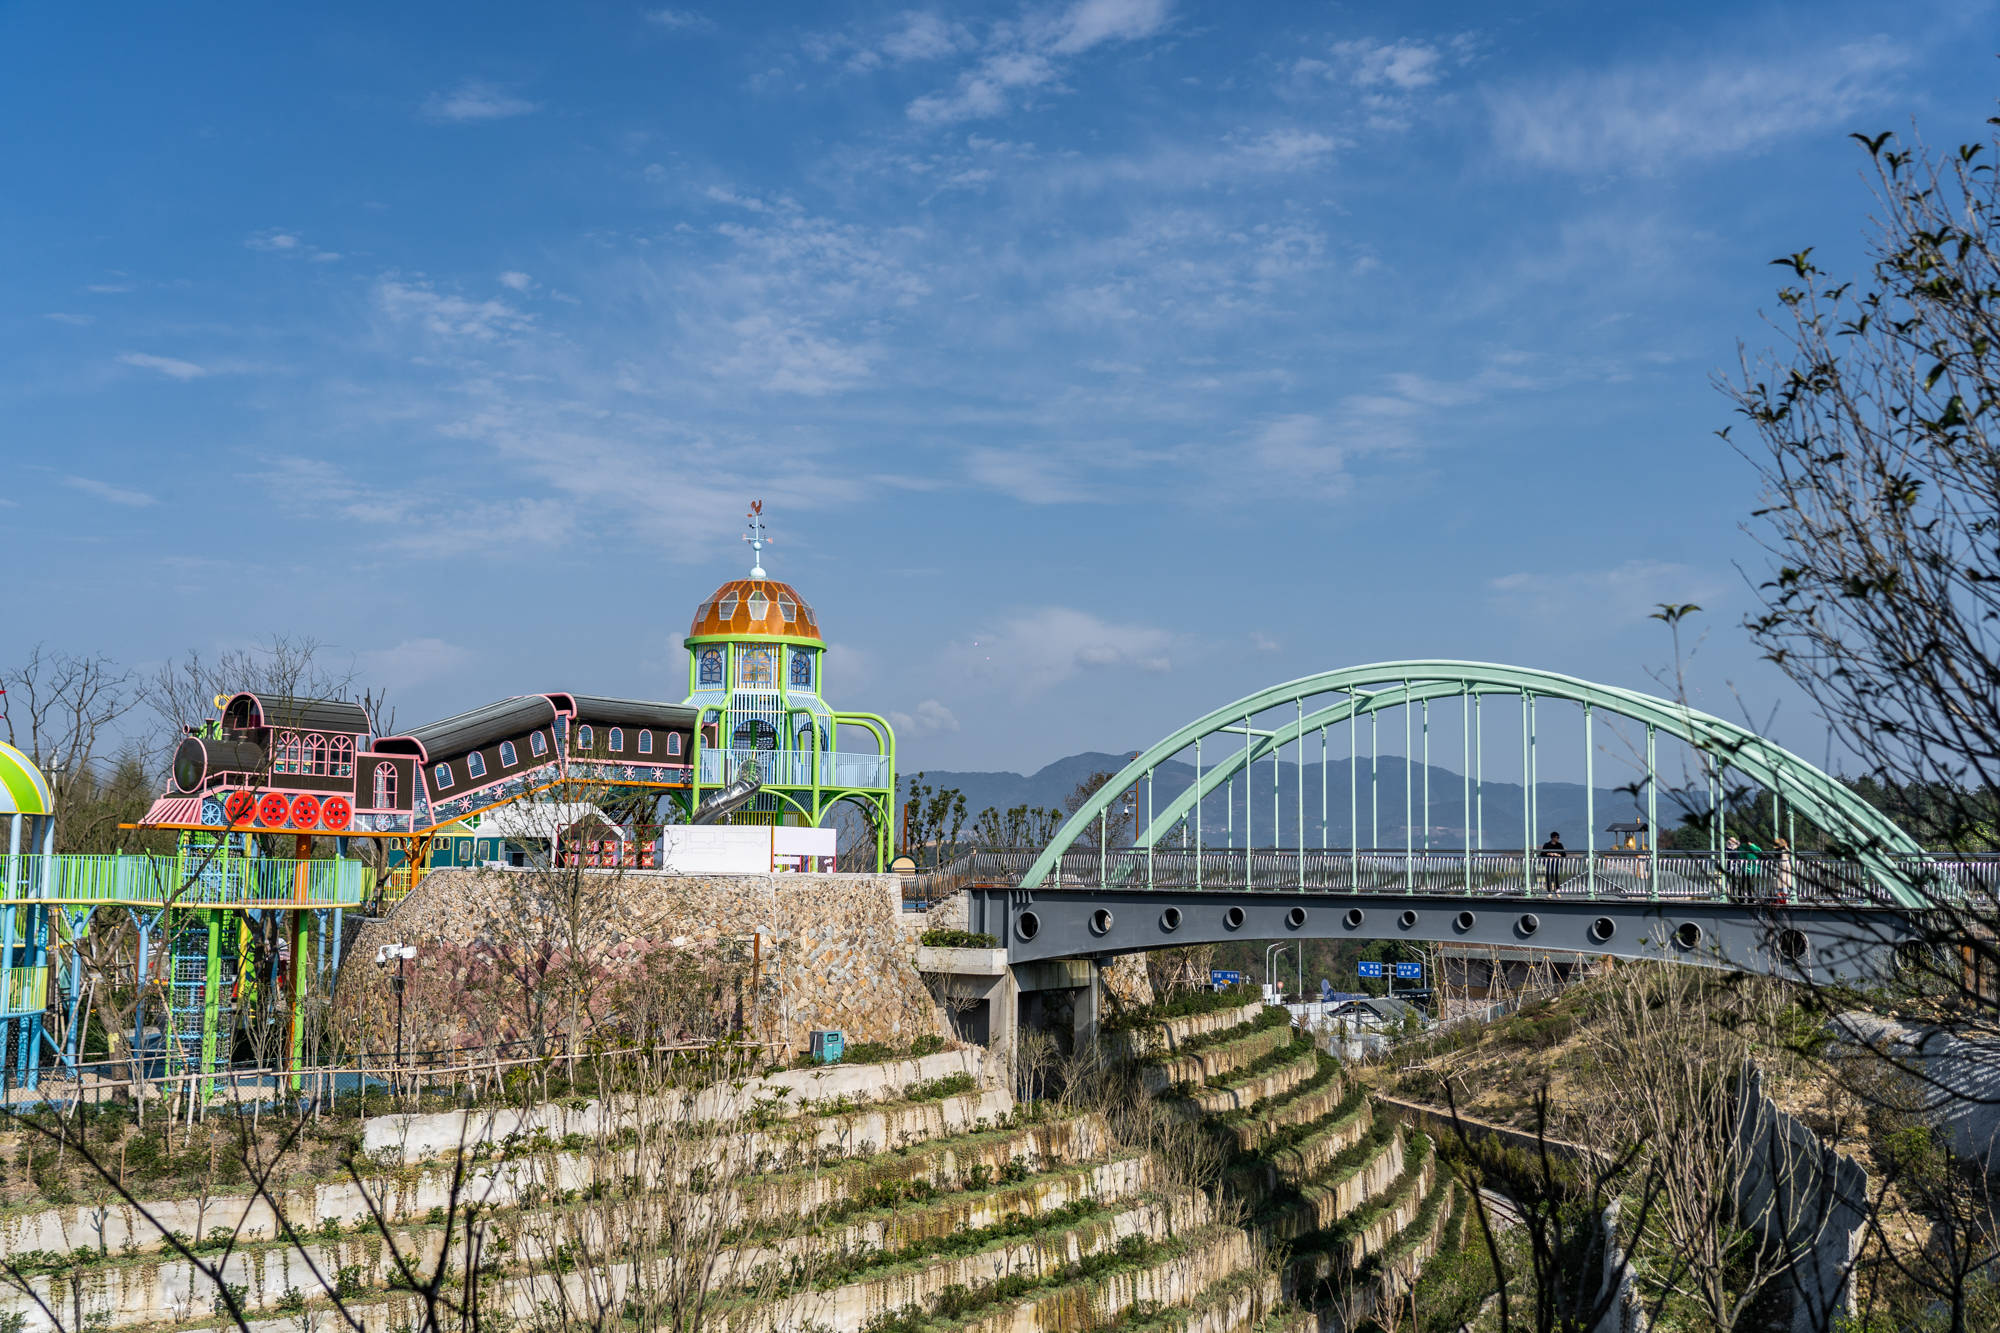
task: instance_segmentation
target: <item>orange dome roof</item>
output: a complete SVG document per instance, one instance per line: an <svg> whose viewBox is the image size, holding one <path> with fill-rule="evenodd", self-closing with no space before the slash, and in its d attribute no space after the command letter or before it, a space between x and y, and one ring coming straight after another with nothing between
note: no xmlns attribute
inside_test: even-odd
<svg viewBox="0 0 2000 1333"><path fill-rule="evenodd" d="M820 632L812 609L789 584L769 579L747 578L727 581L697 608L688 638L766 636L820 640Z"/></svg>

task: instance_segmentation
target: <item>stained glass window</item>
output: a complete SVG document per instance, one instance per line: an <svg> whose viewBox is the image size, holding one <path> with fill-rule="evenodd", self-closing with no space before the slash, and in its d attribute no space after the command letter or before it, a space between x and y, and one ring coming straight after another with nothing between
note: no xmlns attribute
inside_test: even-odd
<svg viewBox="0 0 2000 1333"><path fill-rule="evenodd" d="M812 656L808 651L795 651L791 654L790 683L793 687L808 689L813 687L813 669Z"/></svg>
<svg viewBox="0 0 2000 1333"><path fill-rule="evenodd" d="M724 679L723 651L718 648L707 648L700 653L698 661L698 683L703 686L722 686Z"/></svg>
<svg viewBox="0 0 2000 1333"><path fill-rule="evenodd" d="M775 682L773 651L769 646L756 646L743 650L739 672L739 683L744 686L772 686Z"/></svg>

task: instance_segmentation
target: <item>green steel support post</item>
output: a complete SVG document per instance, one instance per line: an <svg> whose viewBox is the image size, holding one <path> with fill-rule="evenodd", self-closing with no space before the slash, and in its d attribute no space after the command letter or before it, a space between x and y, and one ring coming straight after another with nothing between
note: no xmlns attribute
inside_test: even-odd
<svg viewBox="0 0 2000 1333"><path fill-rule="evenodd" d="M1472 888L1471 787L1471 723L1470 690L1463 690L1460 695L1462 708L1461 728L1462 748L1461 766L1462 782L1461 833L1464 864L1464 890L1469 894Z"/></svg>
<svg viewBox="0 0 2000 1333"><path fill-rule="evenodd" d="M1305 886L1305 854L1306 837L1304 823L1303 781L1304 759L1304 724L1303 697L1295 701L1297 709L1297 721L1296 728L1298 732L1296 770L1298 861L1298 889L1303 893Z"/></svg>
<svg viewBox="0 0 2000 1333"><path fill-rule="evenodd" d="M1149 838L1146 844L1146 864L1147 886L1150 891L1154 886L1154 840ZM1150 831L1154 819L1153 792L1154 770L1147 769L1147 826Z"/></svg>
<svg viewBox="0 0 2000 1333"><path fill-rule="evenodd" d="M1521 698L1523 784L1522 788L1524 853L1522 865L1524 894L1532 893L1532 873L1530 859L1533 847L1532 832L1532 815L1530 799L1531 778L1529 757L1531 753L1531 730L1529 694L1523 689Z"/></svg>
<svg viewBox="0 0 2000 1333"><path fill-rule="evenodd" d="M1319 729L1322 743L1321 788L1321 815L1322 853L1330 851L1328 821L1328 729L1323 723Z"/></svg>
<svg viewBox="0 0 2000 1333"><path fill-rule="evenodd" d="M1475 757L1474 794L1476 809L1476 842L1479 850L1484 851L1483 812L1483 728L1482 697L1475 693L1473 700L1474 752Z"/></svg>
<svg viewBox="0 0 2000 1333"><path fill-rule="evenodd" d="M1252 872L1251 865L1254 854L1253 815L1255 782L1250 763L1252 743L1250 715L1246 713L1242 722L1245 745L1245 759L1244 782L1245 799L1244 888L1249 889L1252 883Z"/></svg>
<svg viewBox="0 0 2000 1333"><path fill-rule="evenodd" d="M1658 837L1656 759L1656 727L1648 723L1646 737L1646 771L1648 800L1647 820L1649 872L1649 896L1657 900L1659 893Z"/></svg>
<svg viewBox="0 0 2000 1333"><path fill-rule="evenodd" d="M291 1015L290 1067L292 1071L291 1086L295 1091L301 1088L305 1025L303 1012L307 997L304 968L309 940L308 913L300 911L291 914L294 925L294 935L290 981L291 993Z"/></svg>
<svg viewBox="0 0 2000 1333"><path fill-rule="evenodd" d="M1529 738L1530 783L1528 796L1530 809L1529 828L1531 846L1539 836L1542 821L1539 809L1538 720L1538 696L1531 693L1528 700L1530 733Z"/></svg>
<svg viewBox="0 0 2000 1333"><path fill-rule="evenodd" d="M1358 831L1358 716L1353 710L1355 695L1350 688L1349 693L1350 709L1348 723L1350 742L1350 838L1351 847L1350 862L1351 887L1358 889L1359 840Z"/></svg>
<svg viewBox="0 0 2000 1333"><path fill-rule="evenodd" d="M1594 760L1592 707L1587 701L1584 705L1584 736L1586 751L1586 821L1587 825L1586 866L1587 894L1592 897L1596 897L1594 840L1595 826L1594 801Z"/></svg>
<svg viewBox="0 0 2000 1333"><path fill-rule="evenodd" d="M201 1052L201 1096L205 1101L213 1092L213 1073L216 1067L221 993L221 924L222 912L212 909L205 912L207 952L203 1007L203 1028Z"/></svg>
<svg viewBox="0 0 2000 1333"><path fill-rule="evenodd" d="M1426 698L1421 705L1422 759L1422 807L1424 819L1423 849L1428 853L1430 849L1431 825L1430 784L1430 751L1428 710L1430 701Z"/></svg>
<svg viewBox="0 0 2000 1333"><path fill-rule="evenodd" d="M1404 700L1402 710L1404 725L1404 741L1403 754L1405 774L1405 832L1406 836L1405 863L1406 893L1414 894L1414 827L1411 728L1410 683L1406 678L1403 682Z"/></svg>
<svg viewBox="0 0 2000 1333"><path fill-rule="evenodd" d="M1379 827L1379 714L1371 710L1371 851L1379 851L1380 846Z"/></svg>
<svg viewBox="0 0 2000 1333"><path fill-rule="evenodd" d="M1195 821L1195 887L1198 892L1202 886L1204 852L1203 839L1203 802L1198 795L1194 805ZM1195 741L1195 790L1197 794L1201 792L1202 765L1201 738L1197 737Z"/></svg>

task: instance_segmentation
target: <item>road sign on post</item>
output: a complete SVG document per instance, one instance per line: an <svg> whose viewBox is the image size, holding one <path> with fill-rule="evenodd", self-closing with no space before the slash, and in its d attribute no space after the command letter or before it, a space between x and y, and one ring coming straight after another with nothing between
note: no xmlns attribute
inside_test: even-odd
<svg viewBox="0 0 2000 1333"><path fill-rule="evenodd" d="M1240 971L1234 970L1211 969L1211 985L1214 990L1219 991L1231 986L1240 985L1243 979L1243 975Z"/></svg>
<svg viewBox="0 0 2000 1333"><path fill-rule="evenodd" d="M1369 978L1380 979L1385 977L1385 963L1378 961L1365 961L1358 962L1358 975L1363 978Z"/></svg>
<svg viewBox="0 0 2000 1333"><path fill-rule="evenodd" d="M1423 968L1422 963L1406 962L1399 962L1394 965L1394 974L1397 979L1411 979L1422 980Z"/></svg>

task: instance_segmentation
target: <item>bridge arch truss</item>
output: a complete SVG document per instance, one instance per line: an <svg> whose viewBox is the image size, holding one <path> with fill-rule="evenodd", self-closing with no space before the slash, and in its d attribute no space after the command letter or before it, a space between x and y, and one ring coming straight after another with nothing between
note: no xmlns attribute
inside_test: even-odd
<svg viewBox="0 0 2000 1333"><path fill-rule="evenodd" d="M1741 886L1741 858L1724 858L1725 810L1745 792L1762 792L1773 832L1807 819L1841 849L1835 858L1750 862L1762 892L1920 909L1928 892L1916 882L1923 849L1908 833L1829 774L1752 730L1677 701L1537 669L1467 661L1411 660L1346 667L1275 684L1202 715L1137 754L1068 818L1018 882L1018 889L1221 889L1472 894L1505 890L1582 897L1711 897ZM1552 878L1536 850L1542 706L1552 702L1581 709L1586 835ZM1597 737L1604 722L1643 730L1633 794L1648 832L1642 851L1598 844ZM1662 788L1659 745L1663 736L1696 756L1710 846L1705 852L1663 852L1658 845L1662 795L1685 800L1683 788ZM1520 748L1521 827L1487 837L1484 794L1489 712ZM1460 767L1462 846L1433 845L1432 723L1456 713L1457 752L1435 756ZM1381 719L1400 713L1403 847L1380 847ZM1344 731L1348 771L1348 846L1332 846L1328 770L1333 738ZM1192 760L1193 781L1158 798L1154 782L1162 765ZM1314 737L1318 737L1318 811L1308 810L1305 787ZM1115 849L1107 830L1121 815L1132 819L1134 836ZM1293 828L1289 846L1278 839L1289 796ZM1209 812L1221 794L1227 825L1217 830ZM1293 791L1286 793L1280 757L1291 754ZM1369 769L1366 843L1360 773ZM1250 789L1267 765L1272 777L1264 792ZM1260 831L1259 806L1271 812Z"/></svg>

